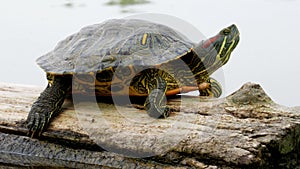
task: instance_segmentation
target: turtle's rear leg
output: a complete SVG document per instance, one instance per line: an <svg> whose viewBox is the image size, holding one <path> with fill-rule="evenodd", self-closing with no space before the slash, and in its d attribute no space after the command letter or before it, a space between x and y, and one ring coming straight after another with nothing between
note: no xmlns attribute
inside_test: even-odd
<svg viewBox="0 0 300 169"><path fill-rule="evenodd" d="M38 98L33 104L29 113L26 121L28 129L29 129L28 135L32 137L39 137L43 131L47 128L50 122L51 118L58 114L61 110L61 107L63 103L66 96L66 93L70 90L72 82L72 78L65 76L54 76L52 82L48 84L47 88L42 92Z"/></svg>

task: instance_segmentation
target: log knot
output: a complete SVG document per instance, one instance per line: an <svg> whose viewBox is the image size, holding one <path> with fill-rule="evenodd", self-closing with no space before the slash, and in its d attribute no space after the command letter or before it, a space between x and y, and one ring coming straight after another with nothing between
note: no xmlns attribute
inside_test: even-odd
<svg viewBox="0 0 300 169"><path fill-rule="evenodd" d="M240 89L227 97L226 99L230 102L237 105L253 105L258 104L262 105L273 103L273 102L271 99L265 92L259 84L252 83L248 82L249 83L244 84Z"/></svg>
<svg viewBox="0 0 300 169"><path fill-rule="evenodd" d="M227 97L226 98L225 104L224 108L226 112L238 118L251 118L260 119L271 118L275 116L273 112L273 108L272 108L275 103L272 100L265 92L259 84L251 83L246 83L238 90L232 94Z"/></svg>

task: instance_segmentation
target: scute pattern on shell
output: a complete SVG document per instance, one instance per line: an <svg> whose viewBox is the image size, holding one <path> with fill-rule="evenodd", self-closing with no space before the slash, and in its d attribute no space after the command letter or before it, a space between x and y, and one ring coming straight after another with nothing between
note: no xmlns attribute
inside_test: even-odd
<svg viewBox="0 0 300 169"><path fill-rule="evenodd" d="M68 37L64 40L58 43L54 50L39 58L37 60L38 65L48 73L57 74L69 74L78 73L99 72L108 68L113 67L134 65L145 66L152 66L164 63L173 60L189 51L193 47L193 43L181 34L166 26L142 20L130 19L114 19L102 23L89 26L83 28L78 32Z"/></svg>

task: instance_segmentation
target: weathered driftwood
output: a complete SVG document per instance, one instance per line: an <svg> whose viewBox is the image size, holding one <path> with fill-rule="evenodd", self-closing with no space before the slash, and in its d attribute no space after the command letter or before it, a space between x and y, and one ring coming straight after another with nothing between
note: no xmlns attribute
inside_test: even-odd
<svg viewBox="0 0 300 169"><path fill-rule="evenodd" d="M224 168L294 168L299 164L300 120L299 108L289 108L275 104L265 93L259 85L247 83L241 89L225 98L216 100L206 99L195 97L185 97L169 99L168 103L173 112L169 118L156 120L148 117L145 111L127 106L114 106L113 104L99 103L83 100L75 104L65 103L63 112L55 118L47 131L43 133L40 139L33 139L26 136L27 130L23 124L32 103L37 97L43 88L5 84L0 84L0 165L13 167L17 166L42 166L80 168L97 168L101 167L124 168ZM79 100L77 95L73 100Z"/></svg>

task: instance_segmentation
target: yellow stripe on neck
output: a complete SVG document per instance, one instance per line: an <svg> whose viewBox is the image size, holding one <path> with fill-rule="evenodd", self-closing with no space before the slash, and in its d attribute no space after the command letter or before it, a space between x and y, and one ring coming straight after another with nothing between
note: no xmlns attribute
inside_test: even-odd
<svg viewBox="0 0 300 169"><path fill-rule="evenodd" d="M224 48L227 38L225 35L223 42L219 51L218 56L220 56Z"/></svg>

